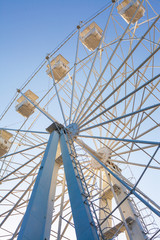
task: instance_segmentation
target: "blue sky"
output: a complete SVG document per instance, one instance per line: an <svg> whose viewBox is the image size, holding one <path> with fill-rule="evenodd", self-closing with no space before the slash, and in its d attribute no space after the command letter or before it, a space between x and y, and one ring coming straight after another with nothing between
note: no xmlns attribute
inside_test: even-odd
<svg viewBox="0 0 160 240"><path fill-rule="evenodd" d="M0 49L0 70L1 92L0 100L4 102L0 106L0 111L1 113L14 94L17 88L21 86L24 81L28 78L45 57L47 53L51 51L78 25L79 21L84 20L90 16L102 7L105 6L107 1L103 0L97 1L90 0L72 1L74 0L66 1L62 0L58 1L46 0L31 0L27 1L15 0L14 1L8 0L0 0L0 30L1 34Z"/></svg>
<svg viewBox="0 0 160 240"><path fill-rule="evenodd" d="M17 88L21 86L24 81L28 78L45 57L47 53L51 52L80 22L89 17L102 7L111 2L111 0L87 0L75 1L71 0L67 1L63 0L58 1L48 0L30 0L26 1L18 0L0 0L0 34L1 38L0 45L0 70L1 92L0 100L4 102L0 106L0 111L1 113L14 94ZM155 7L160 9L160 5L159 0L153 0L152 3Z"/></svg>

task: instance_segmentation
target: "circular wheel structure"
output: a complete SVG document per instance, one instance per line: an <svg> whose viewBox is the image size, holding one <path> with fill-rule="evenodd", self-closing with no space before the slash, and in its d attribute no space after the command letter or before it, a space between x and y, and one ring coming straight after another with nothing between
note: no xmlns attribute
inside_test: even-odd
<svg viewBox="0 0 160 240"><path fill-rule="evenodd" d="M160 120L160 23L159 16L151 1L123 0L125 1L109 1L106 6L85 22L81 22L77 27L54 51L50 53L29 79L24 83L1 116L0 149L1 178L0 183L1 211L0 240L13 239L109 239L160 239L159 221L160 211L159 202L160 160L160 131L159 126Z"/></svg>

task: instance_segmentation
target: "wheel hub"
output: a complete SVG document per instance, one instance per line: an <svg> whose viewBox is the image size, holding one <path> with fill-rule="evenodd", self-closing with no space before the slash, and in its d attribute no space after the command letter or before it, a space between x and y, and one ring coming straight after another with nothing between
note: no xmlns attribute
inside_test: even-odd
<svg viewBox="0 0 160 240"><path fill-rule="evenodd" d="M46 127L46 132L47 130L50 134L54 131L58 131L59 133L61 129L62 129L67 132L69 133L74 137L76 137L78 135L79 131L78 125L75 123L70 124L66 127L65 127L61 124L57 122L52 123L47 129Z"/></svg>

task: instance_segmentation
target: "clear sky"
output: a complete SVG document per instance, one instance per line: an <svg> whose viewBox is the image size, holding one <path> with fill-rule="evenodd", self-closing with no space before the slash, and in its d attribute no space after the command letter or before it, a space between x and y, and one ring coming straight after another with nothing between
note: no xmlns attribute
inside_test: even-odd
<svg viewBox="0 0 160 240"><path fill-rule="evenodd" d="M50 0L30 0L26 1L18 0L0 0L0 70L1 92L0 99L4 102L0 104L0 112L2 112L14 94L17 88L21 86L45 57L47 53L51 52L80 22L86 19L107 4L111 2L111 0L75 0L71 0L67 1L63 0L56 1ZM152 3L156 9L160 8L160 4L159 0L153 0Z"/></svg>
<svg viewBox="0 0 160 240"><path fill-rule="evenodd" d="M1 94L0 98L3 104L0 104L0 111L1 113L15 93L16 89L20 87L32 73L45 57L47 53L53 50L79 23L89 17L102 7L106 5L107 1L105 0L87 0L75 1L71 0L67 1L63 0L56 1L50 0L30 0L26 1L16 0L1 0L0 3L0 57L0 70Z"/></svg>

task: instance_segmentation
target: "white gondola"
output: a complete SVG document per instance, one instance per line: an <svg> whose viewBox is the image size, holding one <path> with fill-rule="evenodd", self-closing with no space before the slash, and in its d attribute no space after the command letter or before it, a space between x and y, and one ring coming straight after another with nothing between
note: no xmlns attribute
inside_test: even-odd
<svg viewBox="0 0 160 240"><path fill-rule="evenodd" d="M22 96L17 100L18 104L16 106L16 111L25 117L29 117L30 115L34 113L34 111L35 107L26 99L25 98L24 96ZM29 90L25 92L26 97L28 98L34 103L36 103L36 101L38 98L39 97L30 90Z"/></svg>
<svg viewBox="0 0 160 240"><path fill-rule="evenodd" d="M102 160L103 158L102 162L105 164L107 164L108 160L110 164L111 151L110 149L106 147L101 147L103 148L98 149L97 153ZM97 169L103 168L101 167L103 166L99 163L93 158L91 160L91 164L92 168Z"/></svg>
<svg viewBox="0 0 160 240"><path fill-rule="evenodd" d="M66 74L69 70L69 63L60 53L57 57L52 60L51 61L51 67L53 72L54 80L57 82L66 75ZM48 63L47 68L48 68L46 72L47 72L47 73L52 79L52 75L49 64Z"/></svg>
<svg viewBox="0 0 160 240"><path fill-rule="evenodd" d="M8 152L9 149L11 145L11 142L9 140L13 135L10 133L4 130L0 130L0 157L1 157Z"/></svg>
<svg viewBox="0 0 160 240"><path fill-rule="evenodd" d="M92 22L89 26L84 29L80 34L80 39L83 45L89 49L90 51L94 51L98 46L102 36L102 32L103 32L101 28L94 22Z"/></svg>
<svg viewBox="0 0 160 240"><path fill-rule="evenodd" d="M133 24L137 21L142 17L143 17L145 12L145 8L141 5L139 9L138 8L138 7L140 3L140 1L138 0L123 0L122 3L119 4L117 8L118 12L127 23L129 23L131 19ZM134 15L137 9L139 10L137 12L134 18L132 20L132 18Z"/></svg>

